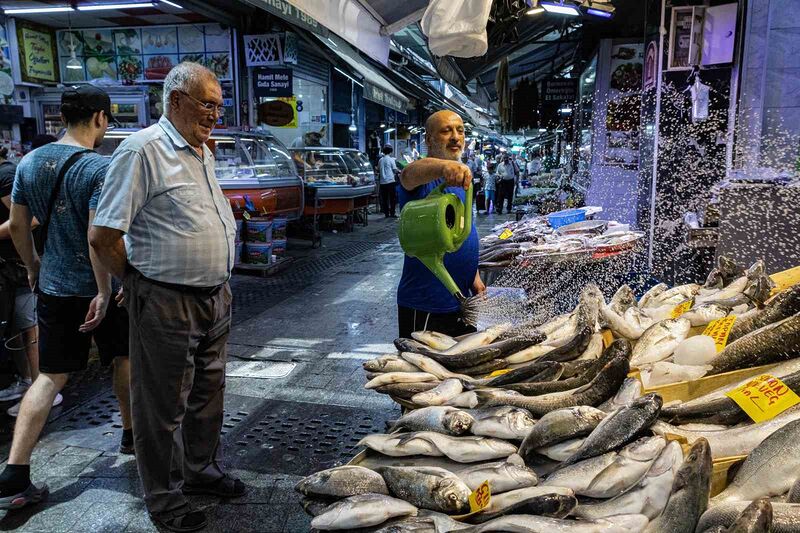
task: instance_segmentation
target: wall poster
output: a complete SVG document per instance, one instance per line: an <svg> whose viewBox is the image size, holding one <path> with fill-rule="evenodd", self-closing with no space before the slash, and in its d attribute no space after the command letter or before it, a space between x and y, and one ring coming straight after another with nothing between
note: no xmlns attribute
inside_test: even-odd
<svg viewBox="0 0 800 533"><path fill-rule="evenodd" d="M19 47L20 73L22 81L34 83L58 82L55 60L55 40L52 31L47 28L18 20L16 27Z"/></svg>

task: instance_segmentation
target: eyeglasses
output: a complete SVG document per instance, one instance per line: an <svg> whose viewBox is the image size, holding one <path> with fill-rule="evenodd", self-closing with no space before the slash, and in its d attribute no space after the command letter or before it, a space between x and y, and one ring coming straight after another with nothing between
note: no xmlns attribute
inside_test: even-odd
<svg viewBox="0 0 800 533"><path fill-rule="evenodd" d="M180 93L186 96L198 104L209 113L213 113L216 112L217 116L221 117L225 115L225 110L224 106L216 104L212 102L203 102L193 97L184 91L179 90Z"/></svg>

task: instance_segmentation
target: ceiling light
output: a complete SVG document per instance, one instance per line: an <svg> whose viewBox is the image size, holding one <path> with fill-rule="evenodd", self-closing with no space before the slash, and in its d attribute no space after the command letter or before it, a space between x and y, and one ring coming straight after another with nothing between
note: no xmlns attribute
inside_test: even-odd
<svg viewBox="0 0 800 533"><path fill-rule="evenodd" d="M604 18L608 18L609 19L613 17L613 13L593 8L588 8L587 11L588 14Z"/></svg>
<svg viewBox="0 0 800 533"><path fill-rule="evenodd" d="M111 10L122 9L154 7L155 3L151 1L149 2L123 3L107 4L100 4L78 5L77 7L78 11L90 11Z"/></svg>
<svg viewBox="0 0 800 533"><path fill-rule="evenodd" d="M384 128L386 127L385 123L381 123L380 126L380 128Z"/></svg>
<svg viewBox="0 0 800 533"><path fill-rule="evenodd" d="M559 109L559 112L563 114L568 114L572 113L572 108L566 106Z"/></svg>
<svg viewBox="0 0 800 533"><path fill-rule="evenodd" d="M52 13L74 11L73 7L69 6L59 6L57 7L46 7L24 8L20 8L14 9L4 8L3 11L5 15L22 14Z"/></svg>
<svg viewBox="0 0 800 533"><path fill-rule="evenodd" d="M389 128L385 130L384 133L390 133L395 131L395 128Z"/></svg>
<svg viewBox="0 0 800 533"><path fill-rule="evenodd" d="M83 67L80 61L76 58L74 50L71 53L71 57L66 64L66 68L76 70L81 69L82 71Z"/></svg>
<svg viewBox="0 0 800 533"><path fill-rule="evenodd" d="M565 5L563 0L560 2L543 2L539 5L548 12L573 16L579 16L580 14L577 8L572 5Z"/></svg>
<svg viewBox="0 0 800 533"><path fill-rule="evenodd" d="M169 0L160 0L160 4L161 3L167 4L171 6L179 9L183 9L183 7Z"/></svg>
<svg viewBox="0 0 800 533"><path fill-rule="evenodd" d="M543 128L539 128L538 131L539 133L543 133L547 132L547 129Z"/></svg>
<svg viewBox="0 0 800 533"><path fill-rule="evenodd" d="M354 121L354 119L351 114L351 123L348 128L349 131L352 132L356 132L358 128L357 127Z"/></svg>

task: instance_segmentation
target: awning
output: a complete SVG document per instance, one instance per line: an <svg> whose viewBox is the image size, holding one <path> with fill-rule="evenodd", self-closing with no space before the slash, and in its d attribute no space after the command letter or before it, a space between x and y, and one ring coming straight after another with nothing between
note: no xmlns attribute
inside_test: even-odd
<svg viewBox="0 0 800 533"><path fill-rule="evenodd" d="M319 41L332 51L342 60L349 65L353 72L363 77L364 98L402 113L407 113L410 103L407 97L354 50L342 39L332 34L325 38L315 34Z"/></svg>

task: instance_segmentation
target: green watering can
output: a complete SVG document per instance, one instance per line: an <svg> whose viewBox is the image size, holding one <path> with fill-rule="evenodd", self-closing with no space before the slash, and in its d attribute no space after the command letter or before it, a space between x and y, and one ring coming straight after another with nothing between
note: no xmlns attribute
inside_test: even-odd
<svg viewBox="0 0 800 533"><path fill-rule="evenodd" d="M426 198L409 202L402 208L398 233L401 247L408 256L417 258L443 283L446 288L459 302L463 302L465 298L445 267L443 261L445 253L451 253L458 250L471 233L472 225L472 204L473 188L471 183L466 193L466 206L456 194L443 192L447 184L443 183L431 192Z"/></svg>

